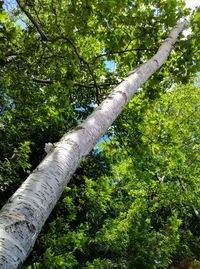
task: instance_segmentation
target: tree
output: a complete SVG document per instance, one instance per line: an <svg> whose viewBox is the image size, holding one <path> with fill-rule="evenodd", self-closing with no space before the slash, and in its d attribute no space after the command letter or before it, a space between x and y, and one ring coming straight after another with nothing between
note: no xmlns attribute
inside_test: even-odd
<svg viewBox="0 0 200 269"><path fill-rule="evenodd" d="M106 139L101 145L101 150L98 154L94 152L82 163L71 182L66 189L61 199L39 239L30 258L27 263L33 267L24 266L24 268L96 268L181 268L188 268L198 263L199 255L199 218L192 206L199 210L199 177L198 156L199 142L198 138L199 128L199 100L200 96L199 87L192 85L179 85L151 104L146 105L145 109L137 106L144 98L144 93L140 92L131 100L120 119L114 125L115 130L123 124L123 133L116 131L112 141ZM119 142L121 134L124 138L123 143ZM127 121L122 119L128 115Z"/></svg>
<svg viewBox="0 0 200 269"><path fill-rule="evenodd" d="M82 158L88 154L93 147L107 130L116 118L121 112L124 105L126 105L132 96L145 81L165 62L174 43L186 24L185 21L178 24L170 33L169 37L163 43L156 54L147 62L133 71L128 76L83 123L74 130L69 133L64 135L58 143L51 145L47 156L9 200L9 202L2 208L1 217L1 240L3 243L1 251L1 262L5 267L16 268L26 257L32 248L35 241L43 225L67 184L71 176L78 166ZM3 257L6 257L5 262Z"/></svg>
<svg viewBox="0 0 200 269"><path fill-rule="evenodd" d="M32 98L33 96L31 92L29 92L25 91L25 83L29 81L33 76L33 79L32 79L34 83L41 83L51 84L52 81L48 79L48 80L41 78L35 77L40 74L41 70L43 71L43 75L50 75L52 78L51 69L47 71L43 65L39 72L37 66L38 57L34 58L36 59L36 61L32 68L32 65L31 67L28 60L25 65L25 69L24 70L24 65L21 65L24 56L22 52L23 57L21 59L19 56L20 55L18 52L19 61L19 70L18 74L22 75L23 79L23 83L19 86L22 86L22 90L27 94L28 93L28 100L33 101ZM94 84L95 84L95 80L87 61L86 62L77 50L77 48L71 40L66 37L66 35L54 36L50 34L54 34L54 29L49 27L49 24L46 24L46 27L39 29L41 30L43 34L47 32L48 32L46 41L50 42L53 44L58 41L63 40L63 39L70 44L72 50L77 57L81 64L84 64L87 68L90 75L93 79ZM3 88L10 87L10 93L12 93L11 97L14 101L16 95L16 91L11 88L12 83L10 83L10 77L14 78L13 77L15 73L13 72L12 67L13 69L16 63L15 60L11 62L9 72L6 73L8 80L7 78L6 82ZM20 146L13 157L13 159L17 157L17 163L19 163L20 157L21 156L25 156L26 158L26 153L27 153L30 147L30 144L24 143L20 145ZM27 226L27 220L20 216L15 214L15 216L17 220L17 223L16 221L18 227L21 225L36 235L39 231L34 231L35 227L29 224ZM25 43L26 32L27 33L33 38L32 42L37 40L38 36L33 32L33 28L29 27L27 32L25 30L25 35L21 35L23 36L22 40L20 34L19 34L18 38L23 41L24 39L24 45L26 48L30 48L30 44L34 44L32 43ZM129 80L133 77L134 77L140 72L144 69L148 68L148 64L145 64L136 70L135 74L130 75L127 81L124 82L120 85L126 85ZM118 95L122 97L124 105L126 103L127 103L129 97L130 96L126 97L126 93L123 94L123 92L121 88L119 92L118 90ZM59 148L59 144L62 148L62 143L53 145L53 149L55 146L55 150L47 157L49 158L58 151L58 152L63 149ZM84 128L84 124L79 128L78 127L77 132L80 134L86 132ZM80 155L84 155L90 149L92 145L91 146L88 141L88 145L86 146L86 150L80 153ZM46 47L44 45L42 41L40 44L39 42L39 51L45 51ZM156 70L158 67L156 62L157 60L159 64L160 59L157 59L153 58L152 61ZM78 21L75 24L81 32L82 30L84 35L84 30L85 24L80 26L83 28L79 29ZM26 159L25 157L25 161L20 166L24 168L24 170L28 168L26 164ZM6 65L10 60L10 59L6 58L2 63ZM95 87L96 93L96 99L98 102L98 87ZM15 46L12 47L12 41L11 44L11 49L14 50L17 42L13 42ZM50 23L51 17L46 17L44 16L46 20ZM39 87L33 84L32 89L36 89L36 91ZM36 107L38 104L38 98L36 98L35 105ZM60 195L62 187L60 187L59 192L58 190L59 195L55 195L57 196ZM110 100L108 99L111 104L113 100L111 100L112 95L110 95ZM7 119L9 122L9 111L7 114ZM43 11L42 9L41 14L45 15L44 10ZM20 100L18 97L18 101L17 105L19 105ZM72 132L71 136L77 135L76 134ZM28 110L23 114L26 114L30 111ZM7 165L9 169L9 161L9 160L7 161L8 165ZM162 46L163 49L167 43ZM14 56L12 51L12 54L8 56ZM45 55L45 57L50 57L49 55ZM56 65L60 62L56 61ZM7 101L9 104L9 100L7 97ZM109 123L107 123L107 127L109 127ZM110 54L113 54L113 51L111 51ZM27 7L25 7L25 12L27 9ZM150 73L146 75L148 76L147 77L151 74ZM63 76L63 74L61 74L61 79ZM119 108L119 113L121 110L121 108ZM76 145L74 144L74 148L76 148ZM78 157L77 162L79 162L79 158ZM40 36L44 39L41 35L41 33L40 32ZM146 78L143 78L143 83L145 79ZM120 86L117 88L119 91ZM95 140L91 143L94 144ZM30 6L30 9L34 8ZM114 12L116 12L116 9L114 9ZM58 10L54 11L58 13ZM54 25L58 26L58 23ZM17 81L17 78L15 78L15 81ZM88 85L84 85L85 88ZM36 173L36 169L34 173L35 175ZM55 16L57 20L57 18L59 17ZM137 55L136 59L139 56ZM59 89L59 86L56 88ZM62 104L59 106L62 107ZM8 172L10 170L8 169L7 169ZM81 9L77 11L79 12ZM63 12L61 11L59 10L59 12ZM38 15L37 13L36 11L36 15ZM47 98L48 101L48 97L44 97ZM60 101L57 103L61 103ZM110 122L112 122L112 118ZM5 132L3 133L7 135ZM43 162L44 166L45 162ZM87 19L86 22L88 23ZM102 135L102 132L101 134L98 135ZM88 22L91 23L91 21ZM110 44L113 45L113 43ZM23 71L26 70L26 72ZM51 86L50 89L52 89ZM73 4L72 7L73 9ZM162 5L161 8L162 10ZM106 11L105 9L104 12ZM102 34L103 30L101 33ZM84 78L84 73L83 76ZM106 103L105 101L104 104ZM103 105L101 108L102 109ZM90 120L92 119L91 117ZM64 173L63 176L64 178ZM63 186L64 188L64 183Z"/></svg>

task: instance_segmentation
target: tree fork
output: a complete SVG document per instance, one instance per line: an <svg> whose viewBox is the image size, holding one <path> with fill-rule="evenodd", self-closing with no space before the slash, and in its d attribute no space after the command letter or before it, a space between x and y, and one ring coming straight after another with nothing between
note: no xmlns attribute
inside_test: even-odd
<svg viewBox="0 0 200 269"><path fill-rule="evenodd" d="M50 150L47 155L34 171L29 176L3 207L0 213L0 268L5 269L15 269L20 267L32 249L40 231L63 191L69 181L71 176L79 165L82 158L89 153L92 148L109 128L131 98L149 77L165 63L178 36L188 22L185 20L176 25L171 31L168 38L162 44L155 55L149 60L131 72L108 96L83 123L73 130L65 134L60 141L52 145Z"/></svg>

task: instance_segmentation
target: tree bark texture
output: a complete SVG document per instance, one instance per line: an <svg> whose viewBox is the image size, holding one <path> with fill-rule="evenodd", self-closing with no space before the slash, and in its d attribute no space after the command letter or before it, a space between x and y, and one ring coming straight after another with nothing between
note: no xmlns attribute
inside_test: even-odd
<svg viewBox="0 0 200 269"><path fill-rule="evenodd" d="M0 213L0 268L7 269L15 269L20 267L32 249L40 231L63 191L69 181L71 176L79 165L82 158L87 155L98 141L106 132L134 94L151 75L164 64L179 34L187 24L187 20L177 24L171 31L168 38L162 44L159 48L157 53L149 60L137 68L128 75L108 96L83 123L73 130L65 134L60 141L54 144L44 159L3 207Z"/></svg>

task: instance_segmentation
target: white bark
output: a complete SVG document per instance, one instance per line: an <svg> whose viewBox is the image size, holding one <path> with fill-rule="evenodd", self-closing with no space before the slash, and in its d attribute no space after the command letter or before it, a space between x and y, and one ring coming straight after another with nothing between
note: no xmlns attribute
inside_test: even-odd
<svg viewBox="0 0 200 269"><path fill-rule="evenodd" d="M7 269L19 268L30 252L41 229L71 177L83 157L88 154L93 147L112 124L113 122L123 109L133 95L141 86L166 60L179 34L188 22L184 21L176 25L171 31L169 36L162 44L155 55L148 61L133 71L117 86L94 112L78 127L63 136L58 143L54 144L44 159L21 186L8 201L2 209L0 215L0 268Z"/></svg>

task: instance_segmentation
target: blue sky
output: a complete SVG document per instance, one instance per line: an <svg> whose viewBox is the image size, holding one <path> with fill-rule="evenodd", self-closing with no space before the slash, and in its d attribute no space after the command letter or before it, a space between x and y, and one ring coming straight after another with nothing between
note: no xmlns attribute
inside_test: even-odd
<svg viewBox="0 0 200 269"><path fill-rule="evenodd" d="M105 63L108 70L109 68L109 71L115 71L115 63L112 61L107 61L106 59Z"/></svg>

